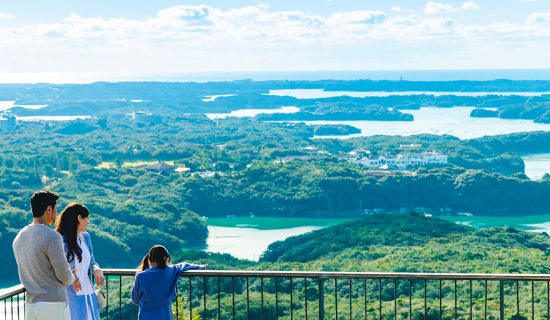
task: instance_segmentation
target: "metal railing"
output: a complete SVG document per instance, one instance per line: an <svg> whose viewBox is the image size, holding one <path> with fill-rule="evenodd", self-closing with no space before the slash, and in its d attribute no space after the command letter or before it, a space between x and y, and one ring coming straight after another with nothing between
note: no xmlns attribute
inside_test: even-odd
<svg viewBox="0 0 550 320"><path fill-rule="evenodd" d="M202 319L320 319L373 319L386 320L407 319L411 320L452 319L485 319L494 320L514 319L550 320L550 275L512 274L403 273L338 272L260 271L207 270L185 272L178 281L177 298L173 304L174 318L195 320ZM105 269L106 282L104 286L108 304L101 312L102 319L137 319L139 309L130 302L130 293L136 270L126 269ZM0 307L4 303L4 319L23 319L24 306L23 287L0 296Z"/></svg>
<svg viewBox="0 0 550 320"><path fill-rule="evenodd" d="M24 319L25 305L25 295L26 289L21 285L12 288L8 291L0 294L0 318L7 319Z"/></svg>

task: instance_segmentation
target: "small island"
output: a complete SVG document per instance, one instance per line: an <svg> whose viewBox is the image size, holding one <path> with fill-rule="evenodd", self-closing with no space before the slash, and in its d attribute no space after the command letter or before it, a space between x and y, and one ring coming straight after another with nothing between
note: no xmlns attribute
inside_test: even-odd
<svg viewBox="0 0 550 320"><path fill-rule="evenodd" d="M313 126L314 130L314 136L343 136L353 134L357 134L361 133L361 129L354 127L354 126L338 124L339 125L317 125Z"/></svg>
<svg viewBox="0 0 550 320"><path fill-rule="evenodd" d="M301 107L300 112L284 114L280 113L272 114L261 114L255 117L259 121L306 121L329 120L343 121L362 120L395 121L414 121L413 115L405 113L376 104L369 104L345 102L333 101L328 102L318 103Z"/></svg>
<svg viewBox="0 0 550 320"><path fill-rule="evenodd" d="M494 110L485 109L481 108L475 108L477 109L473 109L470 114L470 117L487 118L498 117L498 111Z"/></svg>

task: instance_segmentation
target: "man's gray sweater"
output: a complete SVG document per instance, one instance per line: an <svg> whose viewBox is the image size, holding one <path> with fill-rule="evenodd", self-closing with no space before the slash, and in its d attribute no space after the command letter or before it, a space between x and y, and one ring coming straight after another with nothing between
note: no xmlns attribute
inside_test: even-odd
<svg viewBox="0 0 550 320"><path fill-rule="evenodd" d="M74 277L70 269L65 256L62 238L60 234L45 225L39 224L32 224L23 228L16 237L13 243L13 249L17 264L20 279L27 292L26 303L48 302L67 302L67 286L73 283Z"/></svg>

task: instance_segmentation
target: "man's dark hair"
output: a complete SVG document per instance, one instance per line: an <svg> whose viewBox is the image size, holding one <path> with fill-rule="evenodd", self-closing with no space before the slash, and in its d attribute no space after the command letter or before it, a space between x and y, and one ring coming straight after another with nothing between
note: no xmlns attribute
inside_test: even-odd
<svg viewBox="0 0 550 320"><path fill-rule="evenodd" d="M33 216L37 218L42 217L48 206L54 208L59 197L57 193L45 190L41 190L35 192L30 199Z"/></svg>

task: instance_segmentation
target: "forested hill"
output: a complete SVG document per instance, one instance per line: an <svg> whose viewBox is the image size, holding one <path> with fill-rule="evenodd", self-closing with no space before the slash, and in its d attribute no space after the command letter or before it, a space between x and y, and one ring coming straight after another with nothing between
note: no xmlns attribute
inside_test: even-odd
<svg viewBox="0 0 550 320"><path fill-rule="evenodd" d="M265 253L261 261L275 263L305 263L310 269L360 271L457 272L487 272L494 273L503 272L546 273L550 272L550 237L546 234L538 234L521 231L511 228L496 228L477 230L438 219L425 217L413 214L373 215L360 220L299 236L272 244Z"/></svg>
<svg viewBox="0 0 550 320"><path fill-rule="evenodd" d="M440 238L455 233L467 232L470 228L438 219L430 219L418 214L412 213L410 214L375 214L359 220L346 223L334 227L313 232L304 235L292 237L272 244L262 257L262 261L297 261L304 262L332 256L346 249L354 247L367 248L372 245L399 246L408 246L421 245L434 238Z"/></svg>

